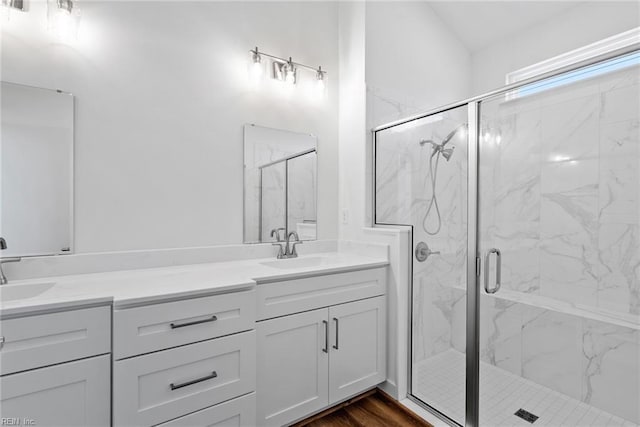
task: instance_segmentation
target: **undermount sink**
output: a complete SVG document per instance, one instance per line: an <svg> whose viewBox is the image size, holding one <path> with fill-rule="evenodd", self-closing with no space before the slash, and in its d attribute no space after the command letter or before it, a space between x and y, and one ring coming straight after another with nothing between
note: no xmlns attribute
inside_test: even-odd
<svg viewBox="0 0 640 427"><path fill-rule="evenodd" d="M0 301L8 301L32 298L41 294L52 288L56 284L53 282L48 282L44 283L35 283L12 285L0 285Z"/></svg>
<svg viewBox="0 0 640 427"><path fill-rule="evenodd" d="M283 259L265 262L261 263L262 265L275 268L284 269L294 269L312 267L318 266L328 263L328 257L306 257L304 258L299 258Z"/></svg>

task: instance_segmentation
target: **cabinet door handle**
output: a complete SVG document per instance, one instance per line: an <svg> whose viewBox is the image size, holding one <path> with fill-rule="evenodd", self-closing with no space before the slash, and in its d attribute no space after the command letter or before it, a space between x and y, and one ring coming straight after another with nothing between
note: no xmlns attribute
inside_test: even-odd
<svg viewBox="0 0 640 427"><path fill-rule="evenodd" d="M178 324L179 323L171 323L170 325L171 329L173 329L185 327L199 324L217 321L217 316L214 315L209 318L201 320L190 322Z"/></svg>
<svg viewBox="0 0 640 427"><path fill-rule="evenodd" d="M215 370L212 373L206 376L193 380L182 383L175 384L173 383L170 384L170 389L173 390L188 386L208 380L216 378L218 376Z"/></svg>
<svg viewBox="0 0 640 427"><path fill-rule="evenodd" d="M322 350L323 352L328 353L328 348L329 342L328 344L329 338L328 321L324 320L321 322L323 322L325 331L325 344L323 349Z"/></svg>
<svg viewBox="0 0 640 427"><path fill-rule="evenodd" d="M5 338L4 336L0 336L0 348L1 350L5 342Z"/></svg>
<svg viewBox="0 0 640 427"><path fill-rule="evenodd" d="M336 327L335 338L335 345L332 347L337 350L339 349L339 319L334 317L333 319L335 322Z"/></svg>

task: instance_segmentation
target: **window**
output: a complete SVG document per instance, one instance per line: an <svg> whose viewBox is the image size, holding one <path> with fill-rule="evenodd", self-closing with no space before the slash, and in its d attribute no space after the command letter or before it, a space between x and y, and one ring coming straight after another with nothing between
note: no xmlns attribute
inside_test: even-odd
<svg viewBox="0 0 640 427"><path fill-rule="evenodd" d="M544 74L587 59L593 58L601 54L640 43L640 27L634 29L544 61L510 73L506 77L506 83L510 84ZM573 71L525 86L509 94L507 98L514 98L533 94L557 87L636 65L640 65L640 50L634 52Z"/></svg>

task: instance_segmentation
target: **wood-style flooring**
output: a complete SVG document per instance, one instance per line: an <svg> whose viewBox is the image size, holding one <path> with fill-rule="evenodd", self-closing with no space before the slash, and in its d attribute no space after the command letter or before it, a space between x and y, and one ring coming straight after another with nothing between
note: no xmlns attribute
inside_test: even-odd
<svg viewBox="0 0 640 427"><path fill-rule="evenodd" d="M374 389L298 423L292 427L419 427L434 427L428 423L380 390Z"/></svg>

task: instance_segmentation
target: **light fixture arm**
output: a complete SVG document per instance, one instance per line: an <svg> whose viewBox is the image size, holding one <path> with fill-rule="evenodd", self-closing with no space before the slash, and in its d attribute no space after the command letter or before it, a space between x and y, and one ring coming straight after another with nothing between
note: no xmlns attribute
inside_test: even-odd
<svg viewBox="0 0 640 427"><path fill-rule="evenodd" d="M285 63L291 66L291 65L304 68L310 70L321 73L324 75L328 74L327 72L321 69L321 67L314 67L297 62L292 61L292 59L290 56L288 59L266 53L258 50L258 46L254 49L248 51L254 55L263 56L271 58L277 60L278 62Z"/></svg>

